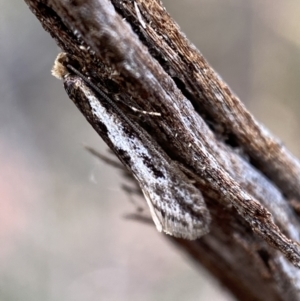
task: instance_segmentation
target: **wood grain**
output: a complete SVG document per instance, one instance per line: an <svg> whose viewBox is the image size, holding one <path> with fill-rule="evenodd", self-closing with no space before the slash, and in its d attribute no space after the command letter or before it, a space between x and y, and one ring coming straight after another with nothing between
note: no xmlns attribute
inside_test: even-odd
<svg viewBox="0 0 300 301"><path fill-rule="evenodd" d="M299 240L299 218L288 202L291 198L295 203L299 198L299 183L300 173L299 162L282 145L277 138L260 125L206 61L200 53L185 37L159 1L104 1L88 0L84 1L46 0L41 1L25 0L45 29L49 32L64 51L79 58L75 67L97 84L117 103L123 114L142 127L169 157L177 163L203 194L212 218L209 234L194 242L177 239L171 239L219 279L239 300L300 300L300 270L292 265L299 266L300 261ZM130 106L149 112L158 112L161 116L141 115L132 112ZM227 136L232 136L238 146L250 160L235 151Z"/></svg>

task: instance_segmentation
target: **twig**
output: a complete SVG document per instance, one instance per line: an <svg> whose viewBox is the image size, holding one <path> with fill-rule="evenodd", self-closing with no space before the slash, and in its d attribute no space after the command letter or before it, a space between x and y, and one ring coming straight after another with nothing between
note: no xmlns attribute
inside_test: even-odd
<svg viewBox="0 0 300 301"><path fill-rule="evenodd" d="M241 300L298 300L300 288L300 271L289 263L300 266L300 252L297 242L299 238L299 219L283 196L299 201L300 173L299 162L247 112L241 103L220 79L195 48L187 40L159 2L155 0L141 1L99 1L93 0L79 1L53 0L35 1L25 0L45 28L54 37L61 48L70 55L75 57L74 66L105 90L109 97L116 101L121 100L118 108L134 123L143 128L166 156L173 159L192 180L196 181L195 185L203 194L212 218L209 234L194 242L170 238L209 270ZM236 144L251 158L251 163L244 161L224 139L217 140L215 134L222 137L222 132L214 133L207 124L212 124L212 130L222 128L236 139ZM161 116L144 115L143 119L132 114L130 107L136 107L145 112L158 112ZM118 150L101 129L97 131L120 158ZM97 128L94 121L86 115L87 119ZM128 22L138 35L134 34ZM270 244L281 252L275 251ZM78 104L76 96L73 101Z"/></svg>

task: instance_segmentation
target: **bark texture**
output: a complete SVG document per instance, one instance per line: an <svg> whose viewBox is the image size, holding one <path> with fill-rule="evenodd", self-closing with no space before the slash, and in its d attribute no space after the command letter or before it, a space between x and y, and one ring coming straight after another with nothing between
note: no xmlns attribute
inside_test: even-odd
<svg viewBox="0 0 300 301"><path fill-rule="evenodd" d="M211 67L196 48L188 41L178 26L158 0L117 1L99 0L25 0L31 10L64 51L78 58L76 67L94 82L99 84L127 116L144 129L194 182L196 187L201 190L212 217L209 234L196 241L169 238L214 275L240 300L300 300L300 250L298 242L300 237L300 220L294 209L299 208L300 192L300 164L275 136L259 124ZM147 112L159 112L160 116L132 113L131 106ZM99 133L106 142L105 131L98 129Z"/></svg>

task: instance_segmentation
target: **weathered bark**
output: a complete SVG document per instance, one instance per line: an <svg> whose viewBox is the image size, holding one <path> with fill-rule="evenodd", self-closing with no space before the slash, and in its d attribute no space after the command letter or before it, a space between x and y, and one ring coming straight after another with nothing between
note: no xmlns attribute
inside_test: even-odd
<svg viewBox="0 0 300 301"><path fill-rule="evenodd" d="M168 237L213 274L240 300L300 300L300 251L298 243L300 235L300 222L289 201L297 207L300 196L300 164L283 145L255 120L229 88L216 74L198 51L185 37L158 0L121 1L95 0L25 0L29 7L64 51L78 58L78 69L89 76L94 83L99 83L113 99L120 103L120 109L126 116L145 129L167 155L176 162L202 192L212 217L209 234L196 241L189 241ZM105 131L97 126L86 116L97 131L117 154ZM145 115L139 116L131 111L130 106L149 112L160 112L160 116Z"/></svg>

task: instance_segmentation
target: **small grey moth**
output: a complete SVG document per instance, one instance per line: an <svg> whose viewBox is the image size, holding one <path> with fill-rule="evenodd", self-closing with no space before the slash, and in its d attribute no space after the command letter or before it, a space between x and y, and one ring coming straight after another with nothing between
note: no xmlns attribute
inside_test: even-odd
<svg viewBox="0 0 300 301"><path fill-rule="evenodd" d="M191 182L178 166L153 139L147 132L121 111L114 101L70 64L67 54L61 53L57 58L52 71L53 75L64 81L64 86L69 96L89 122L114 152L120 160L135 177L146 199L152 217L158 231L162 231L173 236L192 240L197 239L209 232L210 215L200 191Z"/></svg>

